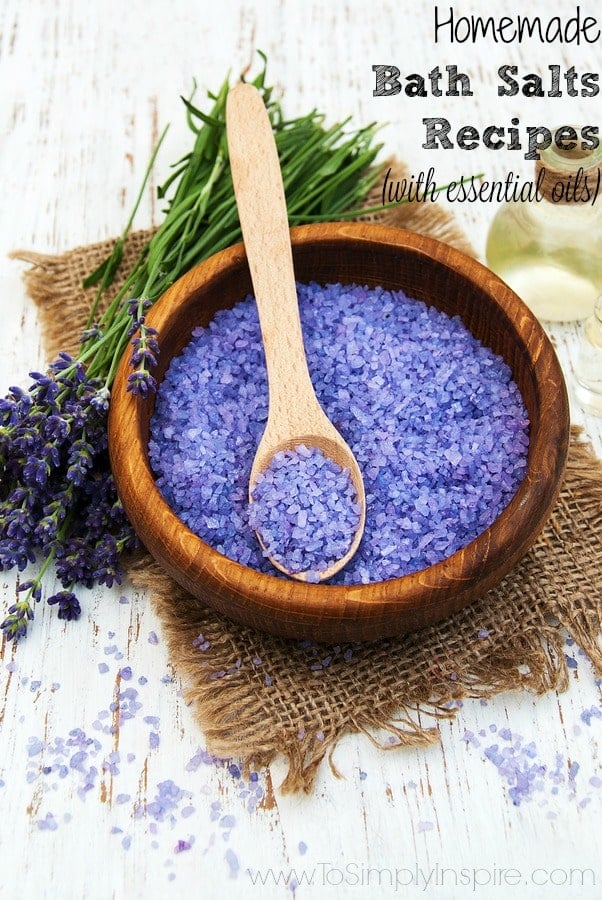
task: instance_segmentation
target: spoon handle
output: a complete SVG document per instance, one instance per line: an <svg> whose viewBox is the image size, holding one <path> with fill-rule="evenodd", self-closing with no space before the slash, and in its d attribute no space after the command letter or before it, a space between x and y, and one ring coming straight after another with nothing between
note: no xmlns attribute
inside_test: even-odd
<svg viewBox="0 0 602 900"><path fill-rule="evenodd" d="M251 274L265 350L269 396L269 412L268 427L277 430L280 424L284 433L298 432L298 425L307 428L308 415L315 399L316 415L321 415L311 382L305 355L298 306L285 196L279 159L271 125L261 94L252 84L239 83L229 91L226 107L228 148L240 222Z"/></svg>

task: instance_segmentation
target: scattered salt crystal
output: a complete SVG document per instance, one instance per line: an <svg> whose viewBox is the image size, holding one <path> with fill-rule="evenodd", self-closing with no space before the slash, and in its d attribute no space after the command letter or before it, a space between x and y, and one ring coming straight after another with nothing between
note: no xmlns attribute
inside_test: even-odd
<svg viewBox="0 0 602 900"><path fill-rule="evenodd" d="M37 820L37 825L39 830L43 830L54 831L58 829L58 823L52 813L48 812L44 819Z"/></svg>
<svg viewBox="0 0 602 900"><path fill-rule="evenodd" d="M228 848L225 853L225 859L228 865L230 878L237 878L240 870L240 864L237 856L235 852L230 848Z"/></svg>
<svg viewBox="0 0 602 900"><path fill-rule="evenodd" d="M45 745L39 738L35 737L30 737L28 741L27 749L27 753L29 757L35 756L42 752L45 746Z"/></svg>
<svg viewBox="0 0 602 900"><path fill-rule="evenodd" d="M589 727L593 718L602 718L602 711L597 707L593 706L588 709L582 711L580 718Z"/></svg>
<svg viewBox="0 0 602 900"><path fill-rule="evenodd" d="M202 763L207 765L211 764L216 760L205 750L200 747L188 762L185 767L185 770L189 772L196 772Z"/></svg>
<svg viewBox="0 0 602 900"><path fill-rule="evenodd" d="M471 730L465 729L463 739L467 744L471 743L470 744L476 747L480 747L480 742L473 732Z"/></svg>
<svg viewBox="0 0 602 900"><path fill-rule="evenodd" d="M177 854L184 852L190 849L192 845L191 845L190 841L180 839L177 843L174 848L174 853Z"/></svg>

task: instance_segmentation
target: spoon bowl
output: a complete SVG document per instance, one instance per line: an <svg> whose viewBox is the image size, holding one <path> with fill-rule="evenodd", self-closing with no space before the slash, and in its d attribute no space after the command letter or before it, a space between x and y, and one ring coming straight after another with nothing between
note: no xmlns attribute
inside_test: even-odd
<svg viewBox="0 0 602 900"><path fill-rule="evenodd" d="M308 434L302 434L278 442L266 431L260 442L251 471L249 482L249 500L254 503L253 492L257 481L257 477L268 469L273 458L282 451L295 450L299 445L316 448L343 469L349 471L351 481L355 490L356 502L359 507L359 520L347 552L330 565L318 571L308 571L294 572L282 565L278 558L270 554L270 561L278 570L300 581L326 581L336 574L351 560L358 548L364 531L366 512L365 490L362 475L353 453L323 412L321 421L316 421L316 427ZM267 552L267 548L261 533L257 532L258 539L263 549Z"/></svg>
<svg viewBox="0 0 602 900"><path fill-rule="evenodd" d="M269 399L268 420L251 469L248 500L253 503L257 476L268 469L275 455L282 450L294 450L299 444L317 449L348 473L355 491L355 503L360 509L355 532L351 534L347 552L321 569L296 571L270 552L259 531L258 538L266 554L280 571L299 580L327 580L343 568L356 552L364 530L366 502L362 475L352 451L325 414L316 397L307 365L300 321L285 195L278 155L271 124L261 94L253 85L241 82L229 91L226 106L226 121L229 156L243 239L254 289L266 359Z"/></svg>

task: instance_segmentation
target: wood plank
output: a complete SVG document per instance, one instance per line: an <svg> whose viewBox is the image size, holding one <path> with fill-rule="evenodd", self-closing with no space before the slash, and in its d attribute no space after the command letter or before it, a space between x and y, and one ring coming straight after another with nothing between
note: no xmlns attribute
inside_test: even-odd
<svg viewBox="0 0 602 900"><path fill-rule="evenodd" d="M204 740L184 702L148 599L128 587L89 591L79 625L59 625L51 608L39 606L34 630L17 652L4 644L0 669L0 857L5 860L0 895L9 898L142 898L172 888L180 896L283 898L295 893L286 877L297 878L299 897L423 896L426 877L433 896L495 898L508 895L502 870L520 870L516 898L559 896L598 897L602 878L600 855L599 687L589 664L574 645L564 648L574 662L568 692L537 697L522 691L487 702L466 701L455 721L437 723L442 743L425 750L377 750L365 738L345 738L334 755L342 780L323 767L312 797L284 797L278 788L284 774L281 760L251 783L203 755ZM496 98L497 66L512 61L525 71L544 71L550 63L592 72L599 71L599 44L575 46L433 44L433 3L353 2L207 2L144 0L82 4L73 0L5 0L0 9L0 167L4 191L0 212L1 390L24 381L29 370L44 364L37 315L20 282L21 266L6 257L17 246L53 252L118 233L132 204L160 127L172 121L156 170L161 172L190 145L177 95L188 94L196 75L200 93L249 63L257 46L269 54L269 77L282 88L291 115L318 105L333 120L351 113L357 122L386 121L381 138L416 174L434 164L440 181L481 171L500 180L510 168L528 178L532 168L521 152L423 151L423 117L431 115L478 126L518 116L523 126L555 122L597 122L599 98ZM475 98L373 98L373 63L394 64L408 74L455 63L471 76ZM481 255L493 209L489 204L456 204L452 207ZM527 796L516 806L493 746L508 750L533 779ZM487 14L566 15L574 9L557 0L533 0L525 9L490 0ZM580 330L575 324L549 327L567 377L571 378ZM573 419L583 424L602 457L602 422L573 405ZM136 221L142 228L158 220L161 209L149 190ZM1 573L4 604L14 597L15 573ZM595 4L583 3L583 14L598 15ZM456 3L458 16L473 10Z"/></svg>

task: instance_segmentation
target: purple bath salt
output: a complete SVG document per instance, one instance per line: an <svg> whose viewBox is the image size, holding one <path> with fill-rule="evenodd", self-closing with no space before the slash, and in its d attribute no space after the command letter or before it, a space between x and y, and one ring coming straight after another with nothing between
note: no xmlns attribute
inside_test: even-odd
<svg viewBox="0 0 602 900"><path fill-rule="evenodd" d="M328 583L359 584L396 578L425 568L460 550L492 524L513 497L526 471L529 422L522 398L505 361L479 342L459 320L397 291L351 285L298 284L299 308L308 363L318 400L352 450L362 472L366 497L366 522L362 541L352 560ZM284 578L264 555L252 525L248 489L251 466L266 422L268 397L265 361L256 306L250 297L227 310L219 310L207 328L196 327L189 343L172 362L158 391L148 450L159 490L185 524L220 553L258 571Z"/></svg>
<svg viewBox="0 0 602 900"><path fill-rule="evenodd" d="M319 581L321 573L345 556L350 547L359 524L361 509L357 501L357 494L348 469L343 468L317 448L300 445L293 449L276 452L266 469L258 474L253 489L248 523L258 534L268 556L293 574L307 573L307 581Z"/></svg>

